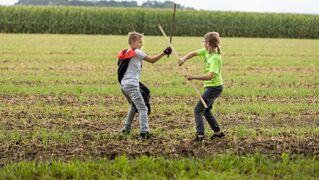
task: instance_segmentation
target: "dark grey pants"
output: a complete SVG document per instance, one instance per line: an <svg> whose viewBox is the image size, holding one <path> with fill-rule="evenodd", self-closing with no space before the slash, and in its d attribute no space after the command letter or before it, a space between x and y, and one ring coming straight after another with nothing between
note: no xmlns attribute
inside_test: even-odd
<svg viewBox="0 0 319 180"><path fill-rule="evenodd" d="M214 132L216 132L220 131L220 128L218 123L216 119L211 112L214 101L219 97L223 90L223 86L214 86L210 87L207 87L206 86L205 91L202 96L208 107L206 110L205 108L201 101L198 102L194 110L196 126L197 135L204 135L204 128L203 115L205 118L208 122L211 128Z"/></svg>

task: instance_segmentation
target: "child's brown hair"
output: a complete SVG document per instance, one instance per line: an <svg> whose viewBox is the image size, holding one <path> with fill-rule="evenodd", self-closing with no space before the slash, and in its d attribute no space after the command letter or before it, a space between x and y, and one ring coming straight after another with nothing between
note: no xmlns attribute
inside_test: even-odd
<svg viewBox="0 0 319 180"><path fill-rule="evenodd" d="M140 33L133 31L134 32L129 32L128 35L128 43L131 44L132 42L142 38L144 35Z"/></svg>
<svg viewBox="0 0 319 180"><path fill-rule="evenodd" d="M218 54L222 54L221 49L219 43L220 45L220 37L218 32L209 32L205 34L204 37L205 41L207 41L211 47L216 48L217 48Z"/></svg>

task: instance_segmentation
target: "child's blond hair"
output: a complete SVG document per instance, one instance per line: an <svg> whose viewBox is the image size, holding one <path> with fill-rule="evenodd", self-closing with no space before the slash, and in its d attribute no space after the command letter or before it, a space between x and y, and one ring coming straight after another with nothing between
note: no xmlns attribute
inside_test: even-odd
<svg viewBox="0 0 319 180"><path fill-rule="evenodd" d="M220 37L218 32L209 32L204 35L205 42L206 41L210 44L208 45L214 48L217 48L218 54L222 54L221 49L219 43L220 45Z"/></svg>
<svg viewBox="0 0 319 180"><path fill-rule="evenodd" d="M133 31L134 32L129 32L128 35L128 43L130 44L135 41L142 38L144 35L140 33Z"/></svg>

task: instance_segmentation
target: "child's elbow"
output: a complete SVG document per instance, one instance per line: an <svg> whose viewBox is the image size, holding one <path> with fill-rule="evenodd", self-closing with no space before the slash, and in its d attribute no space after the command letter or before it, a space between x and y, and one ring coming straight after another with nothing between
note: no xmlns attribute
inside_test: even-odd
<svg viewBox="0 0 319 180"><path fill-rule="evenodd" d="M214 75L213 73L209 73L207 76L207 79L205 80L209 80L213 79Z"/></svg>
<svg viewBox="0 0 319 180"><path fill-rule="evenodd" d="M150 63L154 64L156 62L153 58L152 60L151 58Z"/></svg>
<svg viewBox="0 0 319 180"><path fill-rule="evenodd" d="M144 60L148 62L149 63L155 64L154 63L156 62L153 57L146 57Z"/></svg>

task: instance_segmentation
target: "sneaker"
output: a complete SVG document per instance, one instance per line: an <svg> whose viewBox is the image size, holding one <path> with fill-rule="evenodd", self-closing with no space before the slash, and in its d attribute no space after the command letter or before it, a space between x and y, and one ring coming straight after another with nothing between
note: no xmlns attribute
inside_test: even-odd
<svg viewBox="0 0 319 180"><path fill-rule="evenodd" d="M126 135L130 134L130 130L126 129L123 129L122 132L122 134Z"/></svg>
<svg viewBox="0 0 319 180"><path fill-rule="evenodd" d="M196 138L192 140L195 142L202 142L204 139L204 135L196 135Z"/></svg>
<svg viewBox="0 0 319 180"><path fill-rule="evenodd" d="M139 139L149 139L150 137L150 136L149 132L144 132L139 134Z"/></svg>
<svg viewBox="0 0 319 180"><path fill-rule="evenodd" d="M213 140L217 138L221 138L225 136L224 132L220 131L219 132L215 132L211 138L211 140Z"/></svg>

